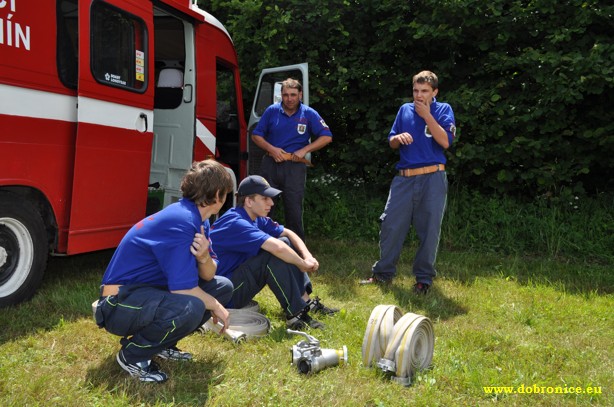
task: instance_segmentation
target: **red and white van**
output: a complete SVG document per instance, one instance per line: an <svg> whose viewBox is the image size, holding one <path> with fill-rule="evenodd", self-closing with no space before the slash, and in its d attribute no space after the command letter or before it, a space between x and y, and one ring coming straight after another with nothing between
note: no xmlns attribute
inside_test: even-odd
<svg viewBox="0 0 614 407"><path fill-rule="evenodd" d="M192 0L0 0L0 306L15 304L31 297L41 282L49 255L70 255L115 247L129 228L139 220L180 198L179 182L193 161L213 157L226 165L236 182L250 172L248 154L251 149L243 108L237 55L228 32L218 20L196 6ZM306 81L307 65L301 65L273 69L262 76L254 106L254 122L273 99L276 83L290 75Z"/></svg>

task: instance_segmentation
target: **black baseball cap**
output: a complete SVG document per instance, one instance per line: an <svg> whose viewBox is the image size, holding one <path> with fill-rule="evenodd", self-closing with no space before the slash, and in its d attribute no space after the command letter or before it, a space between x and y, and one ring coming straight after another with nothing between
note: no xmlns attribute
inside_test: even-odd
<svg viewBox="0 0 614 407"><path fill-rule="evenodd" d="M251 175L242 180L238 188L238 196L248 196L253 194L257 194L273 198L278 196L282 191L271 187L267 181L261 176L255 175Z"/></svg>

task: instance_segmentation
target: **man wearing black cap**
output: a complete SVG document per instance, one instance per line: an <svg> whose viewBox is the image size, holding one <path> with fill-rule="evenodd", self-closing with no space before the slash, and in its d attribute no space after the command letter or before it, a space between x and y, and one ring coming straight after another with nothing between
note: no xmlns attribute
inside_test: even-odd
<svg viewBox="0 0 614 407"><path fill-rule="evenodd" d="M286 314L288 329L324 328L323 324L311 318L309 311L331 316L339 310L325 307L318 298L311 299L312 285L307 273L318 271L319 264L296 233L271 220L268 216L274 200L282 191L271 187L263 177L253 175L243 179L238 188L237 206L229 210L214 223L211 232L213 247L218 256L219 263L216 274L229 278L235 286L229 308L242 308L267 285L276 297Z"/></svg>

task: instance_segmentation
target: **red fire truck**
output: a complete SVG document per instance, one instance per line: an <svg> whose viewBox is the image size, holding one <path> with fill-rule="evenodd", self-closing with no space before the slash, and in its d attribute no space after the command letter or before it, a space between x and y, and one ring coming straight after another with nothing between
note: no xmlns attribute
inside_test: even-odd
<svg viewBox="0 0 614 407"><path fill-rule="evenodd" d="M257 153L248 141L248 129L244 118L237 55L228 32L217 19L197 7L194 0L0 0L0 306L15 304L31 297L41 282L49 255L71 255L115 247L130 227L139 220L180 198L179 182L193 161L214 157L225 165L236 181L256 170ZM254 103L250 127L273 100L280 80L292 76L304 80L304 102L308 102L307 66L303 64L263 71Z"/></svg>

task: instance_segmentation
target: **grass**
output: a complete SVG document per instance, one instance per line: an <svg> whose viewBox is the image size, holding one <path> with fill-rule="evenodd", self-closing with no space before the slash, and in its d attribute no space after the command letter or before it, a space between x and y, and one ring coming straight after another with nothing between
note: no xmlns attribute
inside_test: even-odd
<svg viewBox="0 0 614 407"><path fill-rule="evenodd" d="M366 275L377 255L377 247L372 242L321 240L308 242L321 265L321 272L313 278L315 291L326 304L343 308L339 316L321 319L329 327L323 331L312 331L324 348L349 348L349 364L328 368L312 376L300 375L290 363L290 348L302 338L286 334L279 307L267 288L256 299L273 324L269 336L237 346L211 333L190 335L178 344L195 355L195 360L188 363L161 362L171 379L163 385L139 383L120 370L115 360L119 339L97 328L92 320L90 304L96 298L98 284L112 250L66 258L52 258L42 287L30 302L0 311L0 406L204 406L297 406L301 405L356 406L573 405L613 405L614 361L612 341L614 336L612 264L577 262L512 255L441 250L438 261L439 276L431 293L421 298L412 294L411 261L415 247L407 246L401 259L398 277L390 288L358 286L357 280ZM434 324L436 338L432 368L417 374L411 387L400 387L374 369L363 368L361 349L364 332L371 311L378 304L395 304L405 311L428 316ZM483 386L542 387L563 388L596 386L599 394L487 394Z"/></svg>

